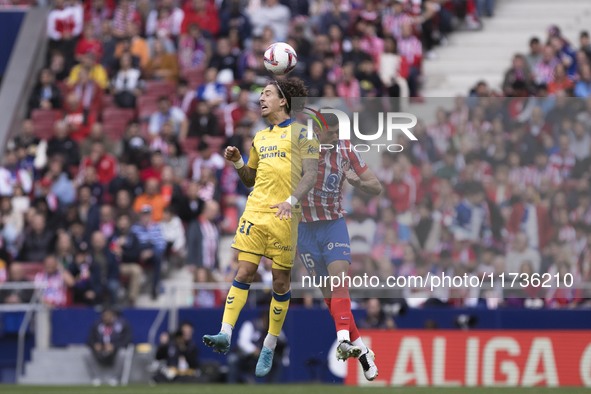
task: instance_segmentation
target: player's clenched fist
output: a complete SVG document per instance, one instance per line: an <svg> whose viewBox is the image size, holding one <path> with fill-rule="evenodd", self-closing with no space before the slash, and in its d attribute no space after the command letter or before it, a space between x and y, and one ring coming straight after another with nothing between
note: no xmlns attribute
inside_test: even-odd
<svg viewBox="0 0 591 394"><path fill-rule="evenodd" d="M233 146L228 146L225 150L224 155L225 159L233 162L237 162L241 159L241 155L239 149Z"/></svg>

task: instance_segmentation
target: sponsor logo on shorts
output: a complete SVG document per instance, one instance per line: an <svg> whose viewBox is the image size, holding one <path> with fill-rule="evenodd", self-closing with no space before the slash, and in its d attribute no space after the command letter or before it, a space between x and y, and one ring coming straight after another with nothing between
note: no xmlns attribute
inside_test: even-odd
<svg viewBox="0 0 591 394"><path fill-rule="evenodd" d="M282 250L283 251L293 251L293 247L292 246L282 245L278 242L275 242L273 246L278 249Z"/></svg>
<svg viewBox="0 0 591 394"><path fill-rule="evenodd" d="M349 243L341 243L337 242L333 243L331 242L327 244L327 248L328 250L332 250L335 248L350 248L350 247ZM349 254L345 252L343 252L346 254Z"/></svg>

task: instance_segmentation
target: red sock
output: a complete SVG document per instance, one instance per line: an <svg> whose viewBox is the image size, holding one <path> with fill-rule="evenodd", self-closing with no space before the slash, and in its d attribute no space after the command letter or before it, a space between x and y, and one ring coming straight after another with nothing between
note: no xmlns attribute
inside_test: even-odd
<svg viewBox="0 0 591 394"><path fill-rule="evenodd" d="M351 317L349 329L350 333L350 338L351 342L352 342L358 339L360 336L353 314L351 312Z"/></svg>
<svg viewBox="0 0 591 394"><path fill-rule="evenodd" d="M348 293L348 289L341 287L333 290L333 297L331 301L331 310L333 318L337 332L343 330L350 331L350 323L352 319L351 308L351 304L350 299Z"/></svg>
<svg viewBox="0 0 591 394"><path fill-rule="evenodd" d="M332 317L331 302L331 298L324 298L324 301L328 308L329 312L331 315Z"/></svg>

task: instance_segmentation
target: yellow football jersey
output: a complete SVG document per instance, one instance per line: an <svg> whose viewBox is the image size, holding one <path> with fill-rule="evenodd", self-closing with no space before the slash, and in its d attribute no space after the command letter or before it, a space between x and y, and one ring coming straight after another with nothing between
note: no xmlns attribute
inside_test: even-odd
<svg viewBox="0 0 591 394"><path fill-rule="evenodd" d="M289 119L277 125L258 131L254 138L247 166L257 170L254 187L248 199L245 211L273 212L277 210L269 206L285 201L293 192L300 181L302 174L302 159L319 159L319 143L317 139L308 139L306 126ZM297 212L301 209L298 204L293 210Z"/></svg>

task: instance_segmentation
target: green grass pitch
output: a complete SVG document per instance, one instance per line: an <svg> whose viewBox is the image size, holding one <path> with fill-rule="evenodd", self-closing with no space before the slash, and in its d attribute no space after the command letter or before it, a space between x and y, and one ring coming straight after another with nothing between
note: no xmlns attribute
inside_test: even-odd
<svg viewBox="0 0 591 394"><path fill-rule="evenodd" d="M5 394L275 394L279 393L284 394L358 394L467 394L471 393L488 394L589 394L589 388L456 388L452 388L382 387L350 387L338 385L323 385L302 384L298 385L171 385L149 386L105 387L72 386L68 387L58 386L26 386L0 385L0 393Z"/></svg>

